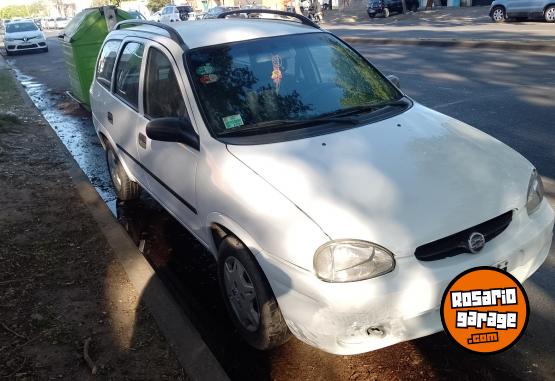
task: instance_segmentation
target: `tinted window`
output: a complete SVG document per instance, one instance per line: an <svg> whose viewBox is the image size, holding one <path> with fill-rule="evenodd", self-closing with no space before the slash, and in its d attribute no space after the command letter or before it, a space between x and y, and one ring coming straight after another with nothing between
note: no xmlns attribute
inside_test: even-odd
<svg viewBox="0 0 555 381"><path fill-rule="evenodd" d="M283 125L282 120L286 119L295 123L323 117L327 115L355 111L361 108L373 109L384 103L400 98L401 94L374 68L364 59L333 36L323 33L304 34L300 39L298 35L275 37L196 49L190 51L188 57L193 75L193 82L209 126L217 134L231 129L240 130L246 126L254 133L264 133L264 128L275 129Z"/></svg>
<svg viewBox="0 0 555 381"><path fill-rule="evenodd" d="M140 71L144 46L139 43L131 42L126 44L121 54L116 68L115 85L114 90L116 94L127 102L127 103L136 108L138 107L138 94L140 78Z"/></svg>
<svg viewBox="0 0 555 381"><path fill-rule="evenodd" d="M9 33L25 32L38 30L37 26L34 23L30 22L19 22L17 23L11 23L7 24L6 28L6 32Z"/></svg>
<svg viewBox="0 0 555 381"><path fill-rule="evenodd" d="M96 73L97 80L104 86L108 89L110 86L111 78L118 50L120 45L120 41L111 40L106 43L103 48L98 61Z"/></svg>
<svg viewBox="0 0 555 381"><path fill-rule="evenodd" d="M166 55L156 49L150 49L147 64L144 95L145 101L145 114L151 118L170 117L179 117L186 118L187 114L183 98L174 72L170 62Z"/></svg>

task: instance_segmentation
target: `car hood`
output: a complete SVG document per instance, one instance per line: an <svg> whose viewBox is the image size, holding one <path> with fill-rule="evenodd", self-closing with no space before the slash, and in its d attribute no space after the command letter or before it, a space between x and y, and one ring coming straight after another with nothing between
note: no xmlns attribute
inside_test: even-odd
<svg viewBox="0 0 555 381"><path fill-rule="evenodd" d="M8 33L4 36L7 38L19 39L28 38L42 37L42 33L38 31L28 31L24 32L20 32Z"/></svg>
<svg viewBox="0 0 555 381"><path fill-rule="evenodd" d="M518 153L486 134L459 121L416 104L411 109L393 118L340 132L299 140L251 146L229 145L228 150L306 213L332 239L351 238L367 240L384 246L400 257L413 255L416 247L471 227L516 208L524 207L532 165Z"/></svg>

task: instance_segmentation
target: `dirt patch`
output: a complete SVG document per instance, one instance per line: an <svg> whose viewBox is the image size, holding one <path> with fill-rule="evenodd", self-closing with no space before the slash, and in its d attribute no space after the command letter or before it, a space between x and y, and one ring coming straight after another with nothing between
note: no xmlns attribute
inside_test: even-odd
<svg viewBox="0 0 555 381"><path fill-rule="evenodd" d="M18 119L2 118L0 130L0 201L2 208L0 217L0 376L15 379L45 379L58 378L78 380L93 378L91 368L85 360L84 350L85 342L89 342L87 354L96 366L96 377L119 379L185 379L186 375L126 276L121 265L116 261L94 221L81 201L67 172L69 158L63 147L47 131L48 126L33 107L21 97L11 72L0 68L0 110L15 115Z"/></svg>

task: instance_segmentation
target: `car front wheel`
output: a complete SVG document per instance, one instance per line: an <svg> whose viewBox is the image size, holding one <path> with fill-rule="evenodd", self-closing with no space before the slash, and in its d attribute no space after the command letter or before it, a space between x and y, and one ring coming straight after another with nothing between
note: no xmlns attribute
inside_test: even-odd
<svg viewBox="0 0 555 381"><path fill-rule="evenodd" d="M494 7L491 14L491 17L494 22L499 23L506 21L506 12L504 7L498 6L496 7Z"/></svg>
<svg viewBox="0 0 555 381"><path fill-rule="evenodd" d="M544 13L544 17L546 22L552 23L555 22L555 6L551 6L547 7Z"/></svg>
<svg viewBox="0 0 555 381"><path fill-rule="evenodd" d="M117 156L112 147L108 146L106 150L106 159L110 176L115 189L117 198L124 201L133 200L139 198L139 185L130 179Z"/></svg>
<svg viewBox="0 0 555 381"><path fill-rule="evenodd" d="M384 18L388 18L390 16L390 12L388 8L384 8L383 11L383 16Z"/></svg>
<svg viewBox="0 0 555 381"><path fill-rule="evenodd" d="M267 350L283 344L289 340L290 333L269 284L255 259L247 248L236 237L229 235L222 242L219 247L218 276L225 304L235 326L244 340L253 347L260 350Z"/></svg>

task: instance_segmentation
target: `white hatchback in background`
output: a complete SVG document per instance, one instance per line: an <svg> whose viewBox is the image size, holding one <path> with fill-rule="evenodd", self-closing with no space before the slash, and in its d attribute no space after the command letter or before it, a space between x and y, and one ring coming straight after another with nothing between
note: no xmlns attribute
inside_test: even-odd
<svg viewBox="0 0 555 381"><path fill-rule="evenodd" d="M173 22L196 20L196 15L192 7L188 5L180 5L176 6L174 5L170 5L165 7L161 10L160 17L159 21L164 23Z"/></svg>
<svg viewBox="0 0 555 381"><path fill-rule="evenodd" d="M5 29L4 43L7 55L11 55L17 52L36 50L47 52L48 50L46 39L43 33L32 20L21 20L17 21L13 21L6 24Z"/></svg>
<svg viewBox="0 0 555 381"><path fill-rule="evenodd" d="M65 29L69 23L70 20L67 18L59 17L55 19L55 28L58 29Z"/></svg>
<svg viewBox="0 0 555 381"><path fill-rule="evenodd" d="M244 339L256 348L267 349L286 342L290 332L308 344L336 354L356 354L442 331L439 310L441 295L450 281L463 270L478 266L499 266L523 281L533 274L547 257L551 245L554 214L544 195L540 176L527 160L504 144L478 130L412 101L355 50L301 16L288 14L302 21L237 18L208 20L173 25L122 22L105 38L90 93L94 125L107 154L108 165L119 199L127 200L139 197L139 188L146 190L202 243L218 260L218 276L229 314Z"/></svg>

